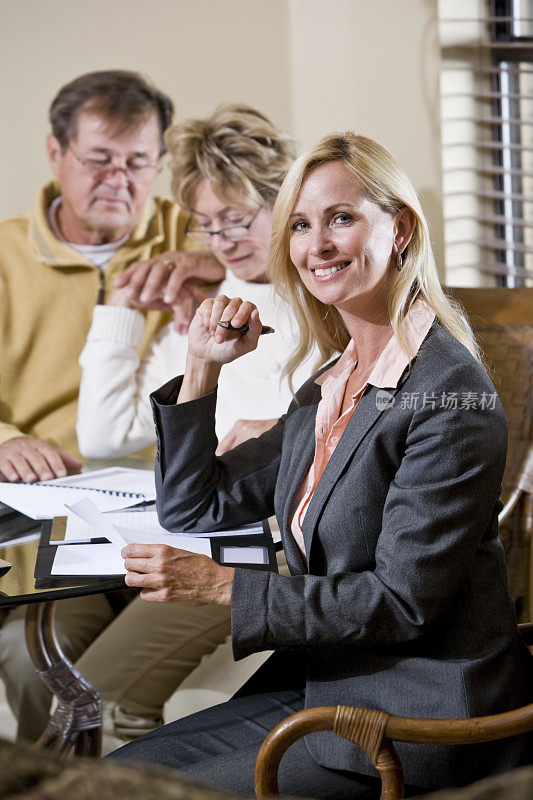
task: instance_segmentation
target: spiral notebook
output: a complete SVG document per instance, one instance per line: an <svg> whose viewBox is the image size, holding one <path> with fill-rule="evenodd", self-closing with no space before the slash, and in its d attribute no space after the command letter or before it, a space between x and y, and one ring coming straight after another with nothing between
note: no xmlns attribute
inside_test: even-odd
<svg viewBox="0 0 533 800"><path fill-rule="evenodd" d="M90 497L101 512L114 511L155 500L155 484L153 471L118 467L112 467L34 484L16 483L0 483L0 501L33 519L49 519L66 514L65 504L71 504L85 497Z"/></svg>

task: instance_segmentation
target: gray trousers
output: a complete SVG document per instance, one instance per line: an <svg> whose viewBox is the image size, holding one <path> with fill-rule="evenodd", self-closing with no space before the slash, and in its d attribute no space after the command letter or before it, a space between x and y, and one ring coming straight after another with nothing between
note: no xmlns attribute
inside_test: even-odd
<svg viewBox="0 0 533 800"><path fill-rule="evenodd" d="M61 647L67 656L100 692L104 703L104 737L117 744L137 737L163 724L163 704L204 656L225 640L230 631L230 614L228 608L219 606L181 607L176 605L146 602L136 597L117 617L104 594L58 601L56 612L56 630ZM35 671L26 648L24 630L25 608L17 608L6 614L0 632L0 675L5 684L8 702L19 722L18 740L36 741L45 727L50 713L51 695Z"/></svg>
<svg viewBox="0 0 533 800"><path fill-rule="evenodd" d="M287 689L240 697L164 726L110 754L107 758L161 764L179 769L184 774L200 784L250 797L254 796L253 776L255 763L260 746L271 729L286 717L304 708L304 691L299 689ZM302 738L288 749L281 762L278 777L280 794L338 800L378 800L382 783L378 777L328 769L317 764L310 755ZM420 794L423 790L416 787L407 787L406 796Z"/></svg>

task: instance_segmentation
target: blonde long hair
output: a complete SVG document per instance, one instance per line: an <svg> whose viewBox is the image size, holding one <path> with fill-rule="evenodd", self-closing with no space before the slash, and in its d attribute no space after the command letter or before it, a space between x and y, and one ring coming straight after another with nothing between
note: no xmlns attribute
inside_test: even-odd
<svg viewBox="0 0 533 800"><path fill-rule="evenodd" d="M392 329L402 347L411 358L409 342L402 322L416 299L421 298L432 308L439 322L481 362L480 352L469 324L459 304L445 294L440 283L430 241L428 226L417 195L408 177L388 150L375 140L350 132L326 136L294 162L281 188L274 208L271 245L268 262L268 276L279 293L293 307L300 333L299 342L284 370L291 378L299 364L307 357L316 342L320 351L323 363L347 346L350 336L338 311L316 299L305 287L290 259L288 222L302 185L313 169L327 162L340 162L350 171L361 185L366 195L386 212L395 214L405 207L413 212L416 222L412 237L403 255L403 266L394 279L388 298L388 310Z"/></svg>

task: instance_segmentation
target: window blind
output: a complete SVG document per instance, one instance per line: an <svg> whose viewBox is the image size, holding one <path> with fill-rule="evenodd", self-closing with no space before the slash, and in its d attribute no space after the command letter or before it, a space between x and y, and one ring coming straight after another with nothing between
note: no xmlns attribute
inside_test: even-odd
<svg viewBox="0 0 533 800"><path fill-rule="evenodd" d="M442 0L439 4L439 26L442 58L441 79L441 121L445 249L447 281L450 285L501 285L511 287L533 284L533 0Z"/></svg>

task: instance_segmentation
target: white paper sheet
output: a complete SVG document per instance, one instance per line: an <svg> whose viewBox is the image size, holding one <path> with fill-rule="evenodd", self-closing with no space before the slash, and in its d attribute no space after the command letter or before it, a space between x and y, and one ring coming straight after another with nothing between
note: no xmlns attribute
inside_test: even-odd
<svg viewBox="0 0 533 800"><path fill-rule="evenodd" d="M71 505L65 504L66 508L81 519L101 536L105 536L119 551L127 545L127 541L120 534L117 529L98 509L90 499L86 497L76 503Z"/></svg>
<svg viewBox="0 0 533 800"><path fill-rule="evenodd" d="M264 532L262 523L253 523L241 528L236 529L194 534L195 537L209 536L209 538L220 537L234 537L254 535L262 535Z"/></svg>
<svg viewBox="0 0 533 800"><path fill-rule="evenodd" d="M119 550L114 544L64 544L57 548L51 572L52 575L116 575L125 574L124 563ZM175 537L166 535L164 541L156 535L120 529L119 535L127 542L160 543L212 557L210 540L184 536Z"/></svg>
<svg viewBox="0 0 533 800"><path fill-rule="evenodd" d="M158 523L156 511L111 513L103 514L98 510L90 498L86 497L76 503L65 507L69 510L64 541L57 544L51 575L116 575L125 574L124 562L120 554L123 547L130 543L165 544L188 551L212 557L211 541L208 535L194 536L166 531ZM265 547L240 548L228 547L225 560L240 563L265 563ZM237 535L263 532L262 525L258 524L235 532L226 531L218 535ZM83 543L87 540L101 537L107 538L110 543Z"/></svg>
<svg viewBox="0 0 533 800"><path fill-rule="evenodd" d="M84 497L90 496L97 507L102 511L123 509L141 502L155 499L155 485L153 471L115 467L35 484L13 483L0 482L0 501L34 519L50 519L64 514L64 504L71 504Z"/></svg>
<svg viewBox="0 0 533 800"><path fill-rule="evenodd" d="M120 511L107 513L105 516L111 520L113 525L126 528L133 530L162 534L168 536L174 536L179 535L197 538L205 537L209 538L233 536L244 536L262 534L264 533L262 523L254 523L235 530L226 530L222 531L198 533L192 532L184 532L180 531L176 532L168 531L160 525L155 508L143 511Z"/></svg>
<svg viewBox="0 0 533 800"><path fill-rule="evenodd" d="M116 547L111 544L77 544L57 547L51 572L52 575L74 575L78 576L89 575L118 575L125 574L124 561Z"/></svg>
<svg viewBox="0 0 533 800"><path fill-rule="evenodd" d="M110 521L113 526L135 531L171 536L182 535L197 538L212 538L224 536L238 536L263 534L263 528L261 523L252 524L236 530L221 531L197 534L166 531L159 523L156 510L140 510L138 511L123 511L109 512L104 515L106 519ZM97 535L92 527L76 517L69 515L65 534L65 543L69 541L79 541L90 539ZM161 542L166 541L161 538Z"/></svg>

